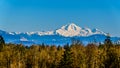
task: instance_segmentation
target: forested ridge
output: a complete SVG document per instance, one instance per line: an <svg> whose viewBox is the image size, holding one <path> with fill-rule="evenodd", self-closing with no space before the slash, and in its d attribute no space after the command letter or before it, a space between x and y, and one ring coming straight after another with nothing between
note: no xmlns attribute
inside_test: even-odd
<svg viewBox="0 0 120 68"><path fill-rule="evenodd" d="M113 44L111 41L109 36L107 37L106 38L104 44L101 44L91 43L85 46L82 43L78 42L73 42L71 45L67 44L62 46L50 45L43 45L45 44L37 45L31 45L30 47L22 45L23 44L14 44L8 43L10 44L5 44L4 40L1 35L0 38L0 68L120 68L120 44Z"/></svg>

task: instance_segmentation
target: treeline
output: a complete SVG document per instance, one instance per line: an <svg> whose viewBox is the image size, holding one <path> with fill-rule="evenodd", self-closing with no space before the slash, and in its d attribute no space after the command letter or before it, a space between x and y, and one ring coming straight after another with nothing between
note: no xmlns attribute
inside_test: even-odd
<svg viewBox="0 0 120 68"><path fill-rule="evenodd" d="M0 68L120 68L120 44L112 44L112 43L109 37L107 37L104 44L101 44L97 45L94 43L89 44L86 46L85 46L82 44L77 42L70 45L67 44L63 46L59 46L51 45L50 46L42 44L43 45L33 45L29 47L25 46L21 45L23 44L16 45L18 44L5 44L5 42L3 41L0 42ZM3 38L1 39L0 37L0 40L4 39Z"/></svg>

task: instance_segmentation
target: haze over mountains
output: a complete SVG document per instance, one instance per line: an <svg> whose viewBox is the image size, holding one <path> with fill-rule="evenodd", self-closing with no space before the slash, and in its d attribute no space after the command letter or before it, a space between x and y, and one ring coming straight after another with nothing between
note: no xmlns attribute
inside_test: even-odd
<svg viewBox="0 0 120 68"><path fill-rule="evenodd" d="M60 45L68 43L71 44L71 41L73 38L79 40L85 44L90 43L96 41L97 43L104 42L104 40L106 37L106 33L100 30L95 28L95 29L86 28L82 28L78 26L73 23L66 25L63 26L59 29L51 31L41 32L42 31L34 32L10 32L2 31L1 29L0 34L0 36L1 34L4 38L7 44L8 43L14 43L19 44L21 43L25 45L40 44L44 43L45 44L56 45ZM113 37L110 39L114 42L118 42L120 39L119 37Z"/></svg>

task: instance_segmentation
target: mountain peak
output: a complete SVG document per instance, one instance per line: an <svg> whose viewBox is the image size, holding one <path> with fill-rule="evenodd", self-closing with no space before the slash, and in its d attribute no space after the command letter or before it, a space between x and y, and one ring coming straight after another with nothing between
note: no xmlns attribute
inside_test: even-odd
<svg viewBox="0 0 120 68"><path fill-rule="evenodd" d="M97 29L91 30L92 29L85 27L87 28L82 28L73 23L69 23L71 24L68 24L64 26L63 26L59 29L55 31L56 33L57 34L68 37L69 35L69 37L76 36L88 36L94 34L103 34L105 33Z"/></svg>
<svg viewBox="0 0 120 68"><path fill-rule="evenodd" d="M68 25L71 26L77 26L77 25L73 23L69 23Z"/></svg>
<svg viewBox="0 0 120 68"><path fill-rule="evenodd" d="M61 29L69 31L74 31L82 29L81 28L75 24L73 23L69 23L71 24L68 24L64 26L61 27Z"/></svg>
<svg viewBox="0 0 120 68"><path fill-rule="evenodd" d="M79 29L79 27L73 23L72 23L68 25L68 30L72 30L70 31L75 30Z"/></svg>

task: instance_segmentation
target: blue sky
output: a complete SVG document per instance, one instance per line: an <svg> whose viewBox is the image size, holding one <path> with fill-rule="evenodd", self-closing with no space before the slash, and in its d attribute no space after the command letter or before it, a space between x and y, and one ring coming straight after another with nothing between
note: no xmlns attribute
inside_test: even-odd
<svg viewBox="0 0 120 68"><path fill-rule="evenodd" d="M61 27L63 25L65 25L69 23L74 23L79 26L82 27L97 28L105 32L109 33L114 36L120 36L120 0L0 0L0 29L2 30L15 32L14 31L20 32L24 32L29 31L27 32L34 31L43 31L54 30Z"/></svg>

